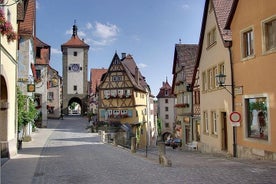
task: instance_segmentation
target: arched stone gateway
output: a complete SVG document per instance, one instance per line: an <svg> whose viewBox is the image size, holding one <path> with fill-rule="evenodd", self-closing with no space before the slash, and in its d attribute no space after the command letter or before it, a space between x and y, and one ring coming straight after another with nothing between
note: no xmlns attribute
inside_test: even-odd
<svg viewBox="0 0 276 184"><path fill-rule="evenodd" d="M166 141L168 138L173 136L173 134L169 132L166 132L162 133L162 141Z"/></svg>
<svg viewBox="0 0 276 184"><path fill-rule="evenodd" d="M6 82L3 76L1 74L0 85L0 128L0 139L1 157L9 157L8 140L8 94Z"/></svg>
<svg viewBox="0 0 276 184"><path fill-rule="evenodd" d="M81 99L77 98L78 97L74 97L70 99L68 103L68 115L78 115L82 114L82 107L83 107Z"/></svg>

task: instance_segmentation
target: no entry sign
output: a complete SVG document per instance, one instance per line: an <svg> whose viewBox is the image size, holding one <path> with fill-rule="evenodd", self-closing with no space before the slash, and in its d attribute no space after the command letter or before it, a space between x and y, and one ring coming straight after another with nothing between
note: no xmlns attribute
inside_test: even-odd
<svg viewBox="0 0 276 184"><path fill-rule="evenodd" d="M236 111L230 113L230 119L232 126L240 126L241 116L242 115L238 112L234 112Z"/></svg>

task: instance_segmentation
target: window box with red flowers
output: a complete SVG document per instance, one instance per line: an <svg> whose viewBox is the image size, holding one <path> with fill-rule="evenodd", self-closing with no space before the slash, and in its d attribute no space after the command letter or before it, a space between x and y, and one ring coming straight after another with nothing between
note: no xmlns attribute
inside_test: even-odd
<svg viewBox="0 0 276 184"><path fill-rule="evenodd" d="M14 41L17 37L16 33L14 31L12 26L10 22L6 21L6 19L4 15L4 13L1 9L0 12L0 32L2 35L2 36L6 35L7 37L7 41L9 42Z"/></svg>

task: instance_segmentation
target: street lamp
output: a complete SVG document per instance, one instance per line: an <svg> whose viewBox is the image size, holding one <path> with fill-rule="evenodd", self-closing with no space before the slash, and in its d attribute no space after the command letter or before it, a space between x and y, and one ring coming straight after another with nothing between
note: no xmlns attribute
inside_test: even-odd
<svg viewBox="0 0 276 184"><path fill-rule="evenodd" d="M227 85L225 84L226 76L225 74L221 73L219 74L217 74L216 77L217 84L221 87L222 87L228 91L231 95L232 99L232 112L236 111L235 110L235 107L234 102L235 104L234 97L235 99L234 90L234 85ZM237 140L236 136L237 132L236 130L236 126L233 126L233 157L237 157ZM226 88L226 86L231 86L231 91Z"/></svg>

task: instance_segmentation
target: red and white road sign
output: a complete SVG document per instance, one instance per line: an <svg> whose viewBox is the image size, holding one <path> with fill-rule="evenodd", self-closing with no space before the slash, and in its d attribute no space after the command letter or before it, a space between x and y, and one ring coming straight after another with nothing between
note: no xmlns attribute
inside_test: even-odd
<svg viewBox="0 0 276 184"><path fill-rule="evenodd" d="M238 112L234 112L236 111L230 113L230 119L232 126L240 126L241 116L242 115Z"/></svg>

